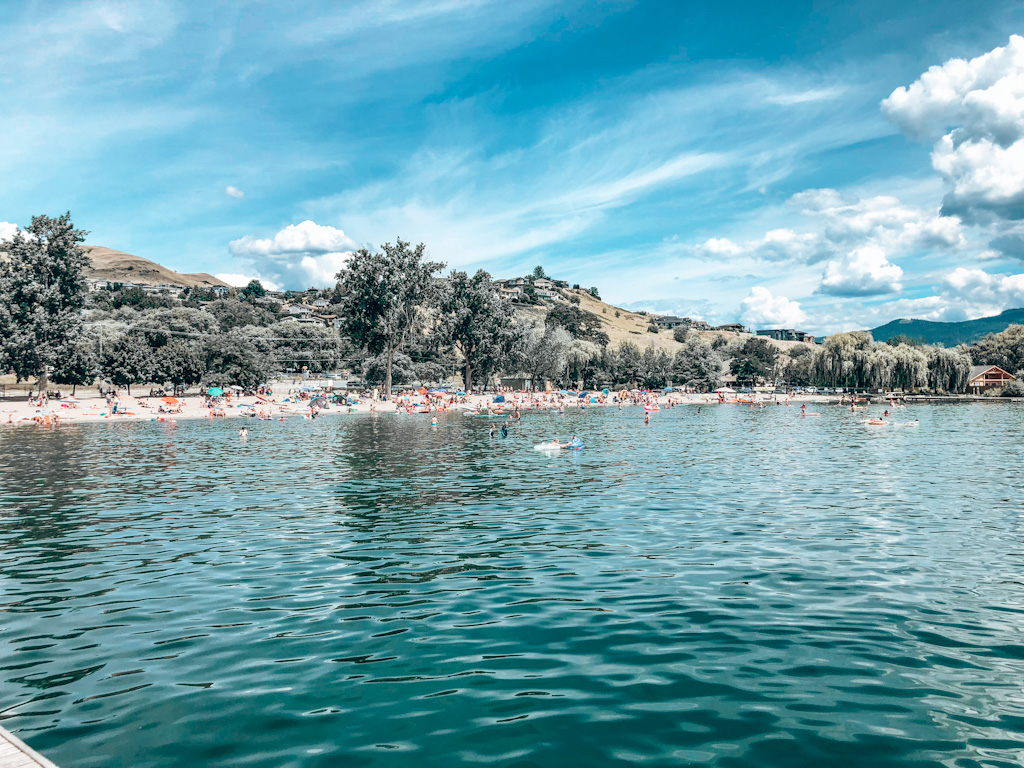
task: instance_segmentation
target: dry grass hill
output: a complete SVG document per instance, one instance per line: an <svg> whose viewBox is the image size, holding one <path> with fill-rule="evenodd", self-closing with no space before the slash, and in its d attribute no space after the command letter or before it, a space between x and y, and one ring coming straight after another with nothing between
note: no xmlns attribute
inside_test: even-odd
<svg viewBox="0 0 1024 768"><path fill-rule="evenodd" d="M99 246L83 246L94 263L87 273L89 279L149 285L172 285L184 287L201 287L226 286L227 284L207 273L179 273L141 257Z"/></svg>
<svg viewBox="0 0 1024 768"><path fill-rule="evenodd" d="M661 349L673 353L683 346L673 338L672 330L662 330L655 334L649 331L651 316L641 314L613 306L593 297L585 290L562 289L564 295L576 294L580 299L580 308L595 315L601 320L602 328L608 335L612 347L616 346L623 341L631 341L642 349L652 345L657 349ZM547 310L544 305L516 305L517 312L523 317L538 325L543 322ZM710 342L715 336L722 336L729 341L751 338L754 334L714 331L692 331ZM769 339L779 349L785 351L799 345L801 342L775 340Z"/></svg>

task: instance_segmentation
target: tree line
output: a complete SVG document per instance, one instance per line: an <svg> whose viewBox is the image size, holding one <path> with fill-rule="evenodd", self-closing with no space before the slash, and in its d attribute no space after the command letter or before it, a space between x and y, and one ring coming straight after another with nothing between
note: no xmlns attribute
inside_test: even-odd
<svg viewBox="0 0 1024 768"><path fill-rule="evenodd" d="M821 346L798 345L785 352L761 336L728 339L676 328L676 352L628 340L612 345L600 317L580 308L577 294L567 290L568 302L555 302L539 325L522 319L486 271L443 273L446 265L428 259L425 246L397 240L376 250L360 249L337 274L335 286L314 293L329 305L322 312L338 318L335 327L304 325L281 317L277 305L258 302L266 293L257 280L226 298L204 288L184 289L179 296L152 294L130 287L89 293L85 273L90 261L81 246L87 233L74 227L69 214L55 218L37 216L0 249L0 370L13 370L19 380L37 379L75 386L99 380L120 388L140 384L258 387L279 373L293 371L325 372L346 368L387 392L395 385L440 383L458 377L467 389L505 375L568 387L688 387L706 391L720 386L727 371L740 383L857 388L916 389L953 393L966 391L971 364L994 364L1014 373L1024 368L1024 326L1015 326L973 344L949 349L896 339L880 344L863 331L830 335Z"/></svg>

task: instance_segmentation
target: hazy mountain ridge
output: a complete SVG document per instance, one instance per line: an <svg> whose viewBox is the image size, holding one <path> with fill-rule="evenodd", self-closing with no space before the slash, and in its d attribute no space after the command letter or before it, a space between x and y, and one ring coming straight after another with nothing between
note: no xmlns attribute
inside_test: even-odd
<svg viewBox="0 0 1024 768"><path fill-rule="evenodd" d="M949 347L962 343L971 343L990 333L999 333L1014 324L1024 324L1024 308L1006 310L998 315L957 322L943 322L901 318L868 331L875 340L883 342L902 335L912 340L933 344L942 344Z"/></svg>

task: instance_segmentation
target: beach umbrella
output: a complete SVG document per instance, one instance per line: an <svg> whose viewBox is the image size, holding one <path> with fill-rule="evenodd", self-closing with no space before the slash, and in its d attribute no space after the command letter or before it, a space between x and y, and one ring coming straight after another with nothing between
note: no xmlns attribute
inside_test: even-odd
<svg viewBox="0 0 1024 768"><path fill-rule="evenodd" d="M323 407L327 405L327 398L320 396L322 397L318 397L311 399L310 406Z"/></svg>
<svg viewBox="0 0 1024 768"><path fill-rule="evenodd" d="M567 390L561 389L563 390L559 390L559 393L562 394L568 394Z"/></svg>
<svg viewBox="0 0 1024 768"><path fill-rule="evenodd" d="M312 391L316 388L310 385L304 385L301 387L302 391Z"/></svg>
<svg viewBox="0 0 1024 768"><path fill-rule="evenodd" d="M494 403L505 403L506 401L505 396L503 395L499 395L494 398Z"/></svg>
<svg viewBox="0 0 1024 768"><path fill-rule="evenodd" d="M735 393L735 390L731 388L726 387L722 387L715 390L716 393Z"/></svg>
<svg viewBox="0 0 1024 768"><path fill-rule="evenodd" d="M176 397L166 396L161 398L162 402L172 405L180 403Z"/></svg>
<svg viewBox="0 0 1024 768"><path fill-rule="evenodd" d="M68 397L61 398L63 402L79 402L79 399L76 398L72 396L68 396Z"/></svg>
<svg viewBox="0 0 1024 768"><path fill-rule="evenodd" d="M608 388L604 388L602 391L603 394L607 396L608 394L609 396L609 390Z"/></svg>
<svg viewBox="0 0 1024 768"><path fill-rule="evenodd" d="M218 387L214 387L207 390L207 394L210 396L215 397L223 395L224 391Z"/></svg>
<svg viewBox="0 0 1024 768"><path fill-rule="evenodd" d="M666 392L672 392L674 388L670 387L665 387L663 391Z"/></svg>
<svg viewBox="0 0 1024 768"><path fill-rule="evenodd" d="M588 394L588 392L584 391L585 392L582 392L578 395L578 399L584 399Z"/></svg>

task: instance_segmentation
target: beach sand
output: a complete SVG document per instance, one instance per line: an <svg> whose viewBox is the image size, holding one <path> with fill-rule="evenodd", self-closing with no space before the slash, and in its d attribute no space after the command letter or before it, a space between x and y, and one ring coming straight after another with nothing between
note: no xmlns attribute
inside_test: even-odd
<svg viewBox="0 0 1024 768"><path fill-rule="evenodd" d="M102 422L159 421L211 418L234 418L255 416L272 419L309 418L308 401L296 401L296 394L286 394L299 386L278 383L273 388L275 394L269 397L241 396L221 399L222 406L213 411L204 404L204 397L197 393L184 395L177 404L168 404L157 398L130 396L121 391L118 412L113 413L106 400L95 391L83 390L74 399L52 400L44 407L29 404L25 396L0 401L0 426ZM609 396L603 404L579 399L576 394L560 395L556 393L507 393L507 403L495 406L493 394L469 396L463 403L438 410L432 407L431 413L450 411L471 411L482 408L502 409L510 415L517 407L524 412L540 409L589 407L619 407ZM318 417L330 417L364 413L392 414L397 412L394 399L383 401L362 397L352 406L333 404L319 411ZM670 405L719 405L717 394L673 394L654 397L662 409ZM763 393L758 396L761 402L800 404L806 402L836 402L838 397L802 395L776 398ZM427 398L412 392L398 394L404 411L408 402L414 415L429 416L423 412ZM641 404L623 402L623 408L638 408ZM745 399L739 405L748 405Z"/></svg>

